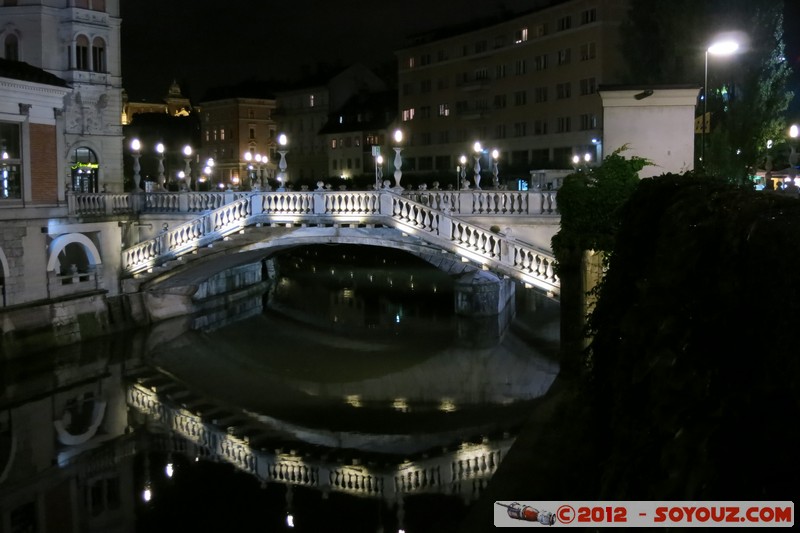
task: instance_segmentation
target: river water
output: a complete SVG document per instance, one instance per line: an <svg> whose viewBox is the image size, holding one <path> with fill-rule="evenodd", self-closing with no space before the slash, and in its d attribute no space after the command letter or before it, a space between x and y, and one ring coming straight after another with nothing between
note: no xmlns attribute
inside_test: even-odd
<svg viewBox="0 0 800 533"><path fill-rule="evenodd" d="M275 283L260 293L199 316L176 319L142 331L74 346L4 366L0 445L0 502L7 531L232 531L254 523L257 531L457 531L461 518L478 497L514 441L517 430L557 376L558 306L521 286L504 314L486 318L459 317L454 312L454 278L416 257L390 249L337 245L305 247L282 253L270 268Z"/></svg>

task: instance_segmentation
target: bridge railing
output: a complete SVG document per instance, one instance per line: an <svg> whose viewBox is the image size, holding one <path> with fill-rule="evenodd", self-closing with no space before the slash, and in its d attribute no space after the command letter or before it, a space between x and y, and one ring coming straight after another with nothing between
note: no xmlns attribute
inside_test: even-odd
<svg viewBox="0 0 800 533"><path fill-rule="evenodd" d="M68 193L69 214L79 216L95 216L148 213L205 213L244 197L256 199L254 203L262 205L262 212L301 213L308 212L318 200L350 208L368 210L370 202L374 210L379 191L257 191L201 192ZM557 215L556 191L532 190L528 191L473 190L455 191L426 190L422 191L402 191L401 195L417 202L435 209L459 215L497 215L510 216Z"/></svg>
<svg viewBox="0 0 800 533"><path fill-rule="evenodd" d="M257 222L269 222L273 216L291 216L297 220L312 221L346 219L353 216L383 219L385 224L397 227L488 267L493 268L553 294L559 293L560 283L555 273L555 258L549 252L462 219L458 213L461 208L473 214L490 214L500 212L522 213L530 210L531 195L476 193L468 196L458 193L403 195L381 191L325 192L277 192L230 195L227 202L188 221L123 251L122 268L132 275L203 246ZM448 203L459 208L444 209ZM194 206L198 204L202 197L196 197ZM214 203L208 197L203 202Z"/></svg>

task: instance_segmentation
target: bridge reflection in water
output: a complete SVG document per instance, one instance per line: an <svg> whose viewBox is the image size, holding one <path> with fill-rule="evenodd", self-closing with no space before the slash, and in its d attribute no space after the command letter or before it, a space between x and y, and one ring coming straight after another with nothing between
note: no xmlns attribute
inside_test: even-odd
<svg viewBox="0 0 800 533"><path fill-rule="evenodd" d="M536 292L519 290L508 314L481 320L453 316L453 279L420 260L399 252L338 246L298 249L276 258L276 283L263 294L226 309L164 323L133 339L123 370L98 372L104 386L93 385L90 377L80 380L75 391L102 390L106 420L86 418L87 438L66 439L55 449L62 468L84 464L75 480L90 502L113 501L96 483L102 477L108 493L138 501L117 506L135 515L136 531L175 530L196 527L238 526L255 517L268 531L288 530L287 518L291 515L298 531L455 531L465 508L474 503L514 442L515 433L555 379L559 369L552 357L558 329L558 305ZM121 475L122 489L109 490L109 470L130 467L132 458L137 468ZM87 523L108 518L89 505ZM30 413L18 405L7 412L10 420ZM0 471L14 478L13 457ZM65 402L61 399L41 403L56 406ZM65 394L63 382L53 397ZM115 414L126 422L109 423ZM150 501L142 504L145 489ZM116 388L109 375L120 380Z"/></svg>

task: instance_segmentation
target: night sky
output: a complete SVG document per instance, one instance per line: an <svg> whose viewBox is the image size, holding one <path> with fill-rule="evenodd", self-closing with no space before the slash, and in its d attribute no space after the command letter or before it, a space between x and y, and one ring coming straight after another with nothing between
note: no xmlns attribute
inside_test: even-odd
<svg viewBox="0 0 800 533"><path fill-rule="evenodd" d="M405 46L409 35L452 24L458 24L485 17L490 20L506 9L515 12L532 9L536 0L505 0L501 2L466 3L460 0L343 0L336 2L322 2L318 0L291 0L284 2L257 0L226 0L222 2L203 2L196 0L121 0L123 84L132 100L161 101L173 79L177 79L187 95L195 101L203 96L206 88L229 85L251 78L266 79L293 79L320 63L348 65L360 61L373 68L394 60L393 52Z"/></svg>
<svg viewBox="0 0 800 533"><path fill-rule="evenodd" d="M121 0L123 84L131 100L162 101L173 78L180 83L185 95L198 103L208 88L232 85L250 79L271 80L294 80L304 73L312 73L319 64L347 66L358 61L374 68L394 61L394 52L407 45L409 36L444 26L459 24L485 18L488 24L503 11L520 12L534 9L538 0L505 0L501 2L466 3L461 0L341 0L337 2L321 2L317 0L291 0L284 2L256 0L226 0L222 2L203 2L196 0ZM786 30L787 57L796 71L792 85L796 93L791 115L800 119L800 0L786 1Z"/></svg>

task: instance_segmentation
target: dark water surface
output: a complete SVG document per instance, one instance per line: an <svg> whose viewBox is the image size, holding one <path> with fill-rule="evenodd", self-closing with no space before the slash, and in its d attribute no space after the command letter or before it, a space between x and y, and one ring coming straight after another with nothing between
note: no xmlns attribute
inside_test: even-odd
<svg viewBox="0 0 800 533"><path fill-rule="evenodd" d="M558 331L558 307L519 286L513 304L500 316L476 319L454 315L454 277L409 254L386 249L349 246L319 246L296 249L265 268L277 281L265 294L228 304L226 311L170 321L148 330L71 347L4 367L0 444L0 501L7 531L233 531L246 528L258 531L457 531L460 521L505 456L526 416L547 391L558 372L555 354Z"/></svg>

